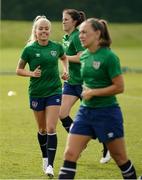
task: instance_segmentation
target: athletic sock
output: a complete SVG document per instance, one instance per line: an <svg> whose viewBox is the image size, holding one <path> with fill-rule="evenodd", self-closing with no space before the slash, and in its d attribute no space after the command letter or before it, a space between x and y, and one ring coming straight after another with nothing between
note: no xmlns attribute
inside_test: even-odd
<svg viewBox="0 0 142 180"><path fill-rule="evenodd" d="M50 134L48 133L47 137L48 135L48 141L47 145L48 149L48 164L52 166L53 168L53 164L55 157L57 146L57 137L56 133Z"/></svg>
<svg viewBox="0 0 142 180"><path fill-rule="evenodd" d="M130 160L129 159L126 163L118 167L121 169L122 175L124 179L137 179L136 173L135 169Z"/></svg>
<svg viewBox="0 0 142 180"><path fill-rule="evenodd" d="M74 179L76 171L76 162L73 162L65 160L63 166L64 167L61 167L59 174L58 180L59 179L67 179L65 180L70 179L70 180Z"/></svg>
<svg viewBox="0 0 142 180"><path fill-rule="evenodd" d="M103 145L103 157L105 158L108 151L107 147L106 146L104 142Z"/></svg>
<svg viewBox="0 0 142 180"><path fill-rule="evenodd" d="M38 135L38 140L42 154L43 159L44 158L47 158L48 157L47 150L47 134L43 134L39 132L38 131L37 137Z"/></svg>
<svg viewBox="0 0 142 180"><path fill-rule="evenodd" d="M67 118L61 119L60 119L62 123L63 126L68 133L70 128L70 127L73 122L72 118L69 116L65 117Z"/></svg>

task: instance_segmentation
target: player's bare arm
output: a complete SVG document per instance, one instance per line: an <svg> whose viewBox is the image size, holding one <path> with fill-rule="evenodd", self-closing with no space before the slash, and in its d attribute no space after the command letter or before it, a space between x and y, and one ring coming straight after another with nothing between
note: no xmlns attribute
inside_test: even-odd
<svg viewBox="0 0 142 180"><path fill-rule="evenodd" d="M16 74L20 76L29 77L40 77L41 75L41 70L39 65L34 71L29 71L25 69L26 63L24 60L20 59L16 69Z"/></svg>

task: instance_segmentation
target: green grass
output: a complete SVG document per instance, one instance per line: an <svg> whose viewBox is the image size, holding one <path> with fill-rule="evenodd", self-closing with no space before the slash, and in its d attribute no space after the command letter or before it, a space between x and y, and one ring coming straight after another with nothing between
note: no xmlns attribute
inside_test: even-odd
<svg viewBox="0 0 142 180"><path fill-rule="evenodd" d="M38 143L36 138L37 128L32 112L29 108L28 95L28 78L24 78L16 76L4 75L0 75L0 179L48 179L42 172L41 165L41 157ZM118 96L119 101L123 111L125 131L127 150L130 158L133 162L137 170L137 175L142 175L142 138L141 134L142 130L142 123L141 119L142 115L142 85L141 81L142 77L142 73L129 73L124 74L125 84L125 93ZM118 55L120 57L122 66L126 66L132 68L142 68L142 36L140 36L142 28L142 24L111 24L110 28L113 39L113 49ZM7 72L14 72L23 47L30 34L31 28L31 22L2 21L2 26L1 37L2 41L1 45L0 64L0 73ZM109 163L104 165L98 164L101 157L102 145L96 141L92 140L88 145L86 150L82 154L78 164L78 170L76 176L79 179L99 179L103 178L108 179L120 179L121 175L113 160ZM67 135L59 122L57 129L58 135L58 147L55 162L55 178L57 178L59 169L61 167L63 160L63 153ZM61 29L61 23L55 22L53 25L52 39L54 36L54 40L60 41L63 33ZM74 107L70 116L74 117L79 105L79 101ZM10 89L17 92L16 96L8 97L7 94Z"/></svg>
<svg viewBox="0 0 142 180"><path fill-rule="evenodd" d="M1 24L1 43L0 47L5 48L15 48L21 47L21 48L25 45L31 34L32 24L32 22L18 21L2 21ZM63 33L62 28L62 27L61 23L57 22L55 22L52 24L51 35L51 39L57 41L61 41Z"/></svg>
<svg viewBox="0 0 142 180"><path fill-rule="evenodd" d="M121 61L121 65L124 66L126 66L132 68L137 69L141 68L142 70L142 47L136 46L138 47L125 47L127 48L118 47L114 48L115 53L118 55Z"/></svg>
<svg viewBox="0 0 142 180"><path fill-rule="evenodd" d="M29 108L27 92L28 78L24 78L15 76L0 76L1 87L0 94L1 119L0 124L0 153L1 151L0 157L1 161L0 176L1 179L46 179L46 176L42 174L41 165L40 151L37 143L36 134L37 130L36 125L32 112ZM136 167L138 175L140 175L142 170L142 158L142 139L141 135L142 127L142 123L141 119L142 115L142 94L141 96L142 88L142 83L140 84L138 80L142 78L142 74L131 74L125 74L124 76L126 85L126 89L124 94L118 96L120 104L122 108L124 115L124 119L125 130L127 149L129 156L134 163ZM107 164L103 165L99 164L101 153L102 146L96 141L92 140L89 144L87 148L83 153L78 163L78 170L76 178L85 179L92 179L109 178L114 179L121 178L120 172L115 165L114 161L112 160ZM62 164L63 160L63 153L65 145L67 135L59 122L57 130L58 134L58 148L56 157L55 162L55 178L57 178L58 173L59 169ZM6 93L10 90L13 90L17 92L17 96L8 97ZM72 116L74 116L77 110L79 103L72 109Z"/></svg>
<svg viewBox="0 0 142 180"><path fill-rule="evenodd" d="M26 43L30 36L31 31L32 27L32 22L20 21L1 21L1 43L0 47L5 48L10 47L14 48L14 47L18 48L22 48ZM142 48L142 36L140 36L142 31L142 23L136 24L137 23L131 24L120 24L112 23L114 24L109 24L109 27L112 38L113 43L113 47L130 47L141 46ZM53 23L52 24L51 40L61 41L63 33L62 29L62 25L61 22L55 22Z"/></svg>
<svg viewBox="0 0 142 180"><path fill-rule="evenodd" d="M142 37L140 36L142 29L142 23L140 24L117 24L113 23L115 24L110 24L110 26L109 27L112 39L112 42L113 46L118 47L133 47L142 46Z"/></svg>
<svg viewBox="0 0 142 180"><path fill-rule="evenodd" d="M22 50L26 43L29 37L31 32L32 22L18 21L2 21L1 24L2 28L0 33L1 41L0 48L1 46L0 63L0 72L5 72L9 71L11 72L15 72L15 68L16 66ZM142 24L110 24L109 27L110 27L110 31L112 38L113 42L112 45L113 50L120 56L122 66L127 66L131 68L141 68L142 66L142 51L141 53L142 45L142 36L138 35L141 34L142 28ZM61 22L55 22L53 23L52 24L52 28L51 39L53 40L60 41L61 43L62 34L63 36L62 26Z"/></svg>

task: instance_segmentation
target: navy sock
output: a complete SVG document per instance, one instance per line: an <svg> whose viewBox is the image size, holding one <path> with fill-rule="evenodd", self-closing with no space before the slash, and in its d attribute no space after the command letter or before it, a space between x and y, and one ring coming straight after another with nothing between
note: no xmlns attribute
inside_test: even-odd
<svg viewBox="0 0 142 180"><path fill-rule="evenodd" d="M52 166L53 168L53 163L55 158L57 146L57 137L56 133L52 133L54 134L48 134L48 145L47 143L48 151L48 164Z"/></svg>
<svg viewBox="0 0 142 180"><path fill-rule="evenodd" d="M73 122L72 117L71 119L68 115L66 118L62 119L60 119L62 123L63 126L68 133L70 128L70 127Z"/></svg>
<svg viewBox="0 0 142 180"><path fill-rule="evenodd" d="M103 145L103 157L105 157L108 151L107 147L106 146L104 142Z"/></svg>
<svg viewBox="0 0 142 180"><path fill-rule="evenodd" d="M76 162L69 161L65 160L63 166L64 167L61 167L59 174L58 180L59 179L67 179L65 180L70 179L70 180L74 179L76 171Z"/></svg>
<svg viewBox="0 0 142 180"><path fill-rule="evenodd" d="M42 154L43 159L44 158L47 158L48 157L47 154L47 134L42 134L38 132L37 137L38 135L38 140Z"/></svg>
<svg viewBox="0 0 142 180"><path fill-rule="evenodd" d="M137 179L137 178L136 174L135 169L130 160L129 159L126 163L118 167L121 169L122 175L124 179Z"/></svg>

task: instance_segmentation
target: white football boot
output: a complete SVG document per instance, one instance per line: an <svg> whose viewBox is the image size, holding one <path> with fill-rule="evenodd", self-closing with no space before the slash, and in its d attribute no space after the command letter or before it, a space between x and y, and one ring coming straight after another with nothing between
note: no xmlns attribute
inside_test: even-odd
<svg viewBox="0 0 142 180"><path fill-rule="evenodd" d="M100 163L103 164L109 162L111 158L109 151L107 151L106 155L100 159Z"/></svg>
<svg viewBox="0 0 142 180"><path fill-rule="evenodd" d="M46 174L46 170L48 166L48 158L43 158L42 161L42 165L44 173Z"/></svg>
<svg viewBox="0 0 142 180"><path fill-rule="evenodd" d="M48 178L53 178L54 176L53 167L51 165L47 165L49 166L46 168L46 173L44 173L48 176L50 177Z"/></svg>

